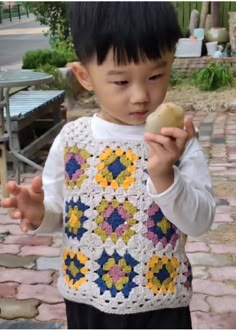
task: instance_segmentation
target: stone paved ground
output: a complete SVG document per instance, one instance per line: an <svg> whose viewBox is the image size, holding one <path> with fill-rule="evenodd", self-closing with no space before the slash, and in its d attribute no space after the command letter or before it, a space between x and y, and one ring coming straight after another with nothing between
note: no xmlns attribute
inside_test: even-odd
<svg viewBox="0 0 236 331"><path fill-rule="evenodd" d="M217 199L217 211L215 221L210 232L198 238L189 238L187 245L188 256L193 266L194 279L193 283L194 293L191 305L193 327L201 329L206 328L225 328L232 329L236 328L236 179L236 114L227 112L219 113L198 112L188 113L200 130L200 141L204 148L209 161L209 169L212 175ZM31 236L23 235L15 222L11 221L6 211L0 208L0 328L5 328L9 325L23 325L22 322L33 323L33 322L42 323L42 328L56 328L65 327L65 309L63 301L56 288L57 271L59 262L60 235L50 236ZM32 173L27 173L22 177L24 183L29 183L33 177ZM37 323L33 326L40 328Z"/></svg>

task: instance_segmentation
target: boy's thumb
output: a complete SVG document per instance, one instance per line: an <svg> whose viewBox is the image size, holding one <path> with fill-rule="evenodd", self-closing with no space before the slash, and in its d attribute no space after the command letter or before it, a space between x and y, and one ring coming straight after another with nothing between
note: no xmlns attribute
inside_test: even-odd
<svg viewBox="0 0 236 331"><path fill-rule="evenodd" d="M188 140L189 140L196 137L196 132L194 124L193 124L192 120L188 119L187 118L184 122L185 129L188 134Z"/></svg>
<svg viewBox="0 0 236 331"><path fill-rule="evenodd" d="M42 187L43 183L42 182L42 178L38 176L39 177L35 177L32 182L31 188L33 192L39 194L43 193L43 189Z"/></svg>

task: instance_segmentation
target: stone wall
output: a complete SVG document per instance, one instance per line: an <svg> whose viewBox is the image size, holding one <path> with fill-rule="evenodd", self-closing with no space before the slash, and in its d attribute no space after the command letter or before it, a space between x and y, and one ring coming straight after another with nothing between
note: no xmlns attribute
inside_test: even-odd
<svg viewBox="0 0 236 331"><path fill-rule="evenodd" d="M236 71L236 57L227 58L215 59L210 58L212 57L204 56L206 57L194 58L176 58L174 61L173 68L185 74L190 74L194 71L199 70L205 67L207 67L208 64L213 61L217 63L228 63L232 68L235 73Z"/></svg>

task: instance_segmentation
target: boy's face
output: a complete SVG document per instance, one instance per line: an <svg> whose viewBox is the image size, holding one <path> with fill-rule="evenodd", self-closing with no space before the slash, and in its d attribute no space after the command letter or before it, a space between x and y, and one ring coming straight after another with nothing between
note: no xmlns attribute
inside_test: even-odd
<svg viewBox="0 0 236 331"><path fill-rule="evenodd" d="M75 64L73 70L79 81L87 90L94 90L101 107L101 111L100 115L103 119L116 124L135 125L141 125L145 123L147 116L155 110L164 100L168 86L174 54L169 52L164 53L162 58L157 60L147 60L138 64L132 63L125 65L117 65L113 59L113 52L111 49L102 65L98 65L96 58L90 61L85 67L80 64Z"/></svg>

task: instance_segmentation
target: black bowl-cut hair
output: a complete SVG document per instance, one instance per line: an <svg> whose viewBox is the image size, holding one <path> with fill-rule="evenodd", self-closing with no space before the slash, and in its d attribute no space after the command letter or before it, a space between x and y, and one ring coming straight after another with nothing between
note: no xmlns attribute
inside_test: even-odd
<svg viewBox="0 0 236 331"><path fill-rule="evenodd" d="M176 44L181 35L181 30L179 26L175 9L171 3L167 2L118 2L73 2L69 3L69 13L72 37L77 55L80 61L85 64L96 55L98 66L103 63L110 49L114 49L114 59L117 64L126 64L132 62L138 63L146 59L152 60L159 59L165 51L175 51Z"/></svg>

